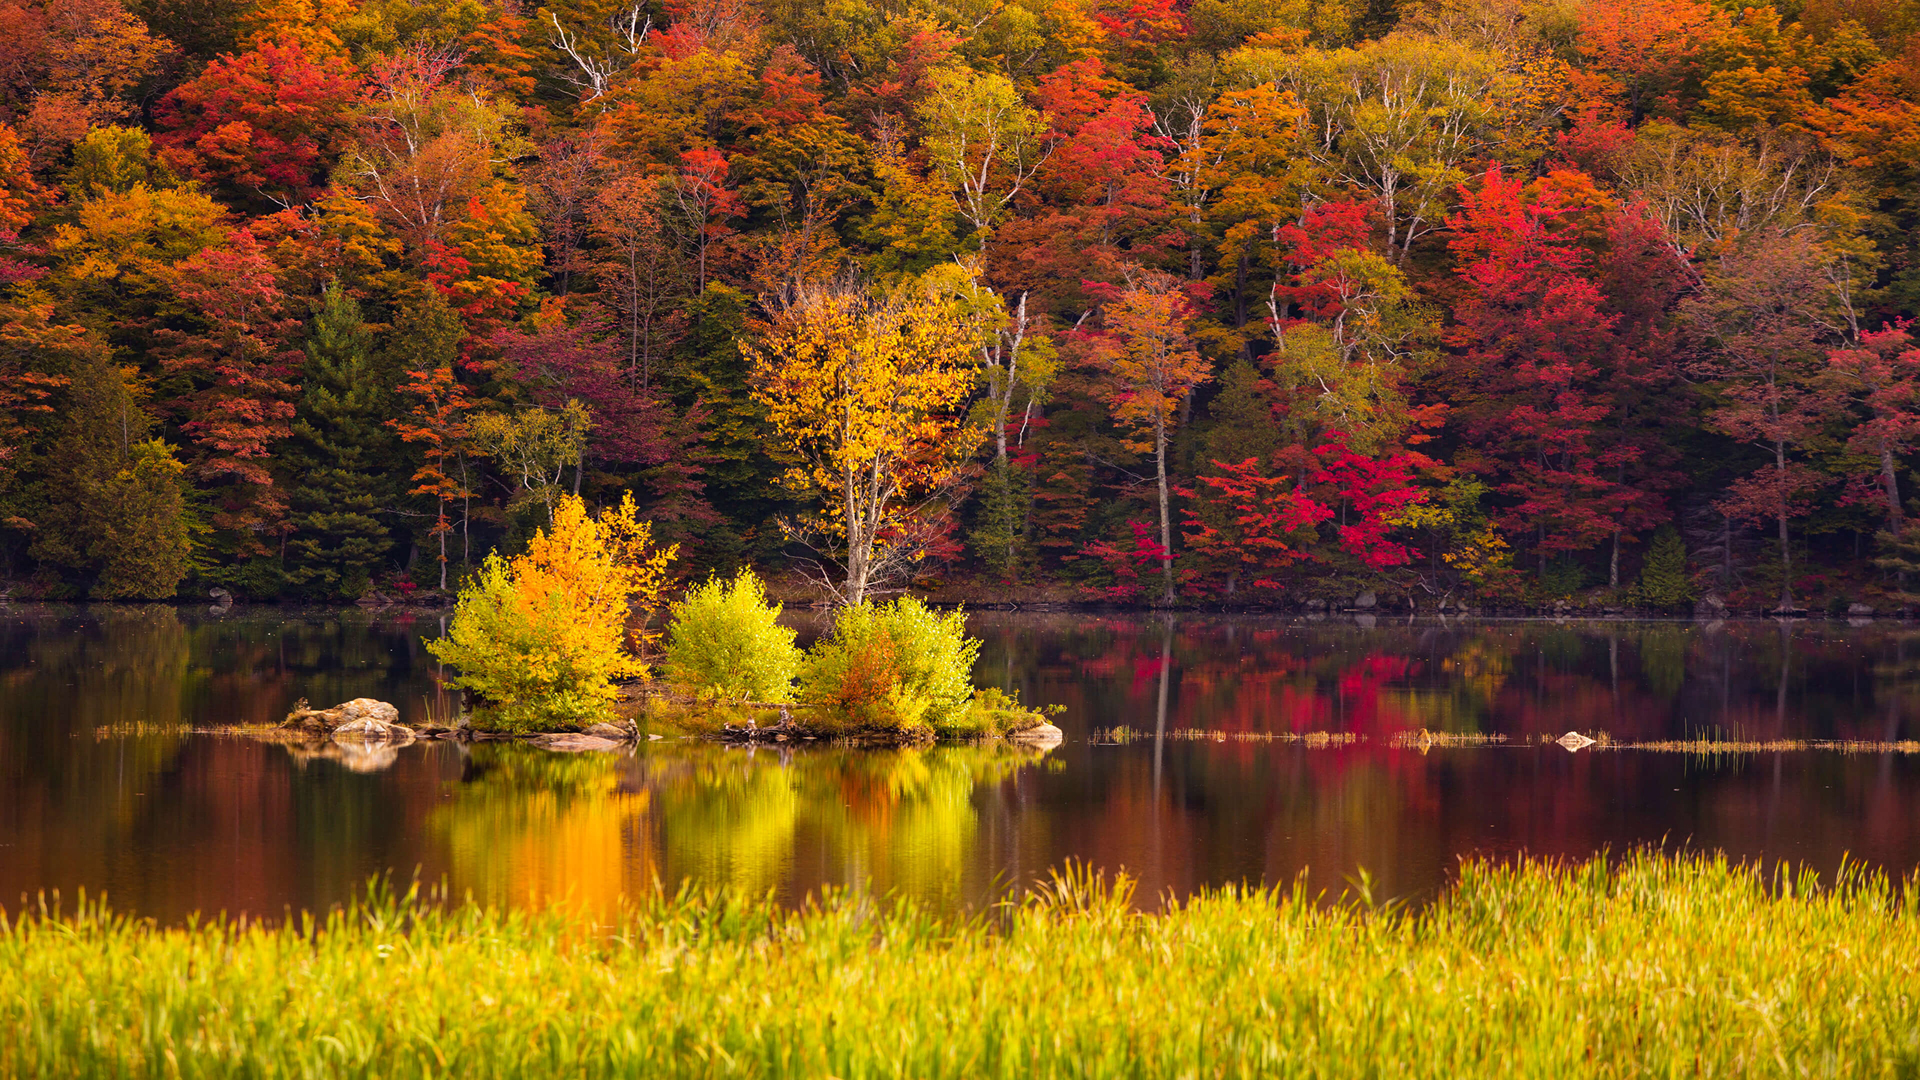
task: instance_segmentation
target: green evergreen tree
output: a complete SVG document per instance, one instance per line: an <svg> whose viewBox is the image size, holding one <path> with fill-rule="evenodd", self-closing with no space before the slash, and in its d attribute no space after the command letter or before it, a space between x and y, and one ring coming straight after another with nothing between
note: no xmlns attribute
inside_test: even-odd
<svg viewBox="0 0 1920 1080"><path fill-rule="evenodd" d="M747 326L748 295L722 284L710 284L690 305L690 327L676 352L668 383L676 405L685 408L698 404L706 411L701 433L704 492L726 522L699 534L696 563L723 570L764 562L782 550L784 538L772 521L795 506L780 480L788 464L775 457L764 407L754 400L748 380L749 364L737 345Z"/></svg>
<svg viewBox="0 0 1920 1080"><path fill-rule="evenodd" d="M1664 525L1654 533L1634 595L1640 602L1656 608L1676 608L1694 599L1696 592L1687 571L1687 555L1683 540L1672 525Z"/></svg>
<svg viewBox="0 0 1920 1080"><path fill-rule="evenodd" d="M65 569L80 580L78 585L90 598L159 600L172 597L191 567L191 520L186 503L184 468L164 442L148 437L154 422L131 393L123 373L100 355L79 361L73 366L63 431L48 454L47 506L31 552L45 566Z"/></svg>
<svg viewBox="0 0 1920 1080"><path fill-rule="evenodd" d="M1890 597L1894 602L1904 606L1920 605L1920 523L1909 524L1897 535L1885 529L1876 534L1878 554L1874 560L1875 565L1883 571L1893 575L1895 588Z"/></svg>
<svg viewBox="0 0 1920 1080"><path fill-rule="evenodd" d="M992 572L1008 581L1018 581L1032 567L1032 552L1029 544L1032 498L1031 471L1008 461L996 461L988 465L982 484L978 514L969 538L972 546Z"/></svg>
<svg viewBox="0 0 1920 1080"><path fill-rule="evenodd" d="M334 284L328 286L307 344L304 385L286 458L295 482L290 501L295 531L288 542L289 580L314 598L350 600L366 593L382 560L394 546L390 531L377 514L393 497L394 435L383 423L391 408L392 388L373 360L372 340L357 302Z"/></svg>

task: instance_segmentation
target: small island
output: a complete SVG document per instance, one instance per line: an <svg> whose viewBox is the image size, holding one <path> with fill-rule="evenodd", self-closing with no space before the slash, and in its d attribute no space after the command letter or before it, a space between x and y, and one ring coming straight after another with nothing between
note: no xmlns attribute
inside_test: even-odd
<svg viewBox="0 0 1920 1080"><path fill-rule="evenodd" d="M454 738L523 737L554 749L604 749L660 731L745 742L837 740L883 745L950 739L1010 738L1049 746L1062 738L1043 710L1027 708L1005 690L973 687L970 676L981 643L966 635L964 611L939 612L911 596L883 602L865 598L836 609L831 632L804 651L752 569L692 586L679 600L665 604L666 567L676 551L653 543L650 524L637 519L632 498L595 516L578 497L557 501L551 527L538 531L522 555L489 557L474 580L461 591L446 635L426 645L431 653L456 669L453 679L471 705L449 724L403 724L391 704L358 700L320 711L298 702L282 728L313 737L356 742L410 741L421 735Z"/></svg>

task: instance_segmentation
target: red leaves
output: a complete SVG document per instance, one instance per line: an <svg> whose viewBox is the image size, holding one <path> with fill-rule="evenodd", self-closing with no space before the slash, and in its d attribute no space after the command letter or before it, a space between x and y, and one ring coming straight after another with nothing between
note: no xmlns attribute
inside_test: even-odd
<svg viewBox="0 0 1920 1080"><path fill-rule="evenodd" d="M684 447L662 437L668 422L664 405L652 391L637 384L637 373L623 371L618 343L604 339L608 329L605 318L592 312L571 326L557 310L530 333L515 329L501 330L493 339L514 375L533 390L534 401L545 407L560 408L569 399L577 399L589 409L594 424L589 443L590 455L604 461L656 466Z"/></svg>
<svg viewBox="0 0 1920 1080"><path fill-rule="evenodd" d="M1342 314L1345 296L1338 281L1304 274L1342 250L1366 250L1371 242L1371 225L1367 218L1376 208L1372 201L1337 203L1322 203L1304 210L1299 220L1273 228L1273 242L1283 249L1286 262L1299 277L1296 285L1275 284L1272 290L1274 299L1296 308L1309 319L1328 320ZM1277 303L1276 310L1286 310Z"/></svg>
<svg viewBox="0 0 1920 1080"><path fill-rule="evenodd" d="M1893 531L1897 533L1902 529L1904 510L1898 487L1896 459L1909 454L1920 431L1920 348L1915 345L1906 320L1863 335L1860 348L1832 351L1828 355L1829 374L1854 393L1869 417L1853 427L1848 439L1848 449L1870 456Z"/></svg>
<svg viewBox="0 0 1920 1080"><path fill-rule="evenodd" d="M273 444L291 434L293 375L302 354L283 348L298 322L285 317L285 299L275 279L274 268L251 233L240 229L224 247L208 248L176 265L169 276L174 296L194 326L194 330L162 330L157 336L170 347L163 364L171 374L185 378L191 388L173 401L172 409L182 419L181 430L194 441L194 471L205 480L227 483L213 524L240 534L241 553L261 553L267 549L252 535L280 528L286 506L267 467Z"/></svg>
<svg viewBox="0 0 1920 1080"><path fill-rule="evenodd" d="M1224 574L1240 585L1271 590L1283 587L1283 571L1298 562L1328 562L1333 545L1371 571L1383 571L1412 562L1414 551L1389 536L1407 509L1426 500L1425 492L1414 485L1416 469L1431 463L1421 455L1395 449L1370 458L1351 449L1344 433L1334 432L1319 446L1294 448L1286 454L1299 468L1289 475L1278 462L1266 465L1254 457L1235 463L1212 461L1215 474L1198 476L1201 489L1181 492L1197 506L1185 510L1187 547L1200 565L1191 572L1213 586ZM1332 522L1332 545L1318 527Z"/></svg>
<svg viewBox="0 0 1920 1080"><path fill-rule="evenodd" d="M1461 351L1452 402L1469 450L1463 462L1499 481L1498 491L1509 501L1501 524L1518 534L1534 533L1543 552L1581 550L1620 528L1627 510L1652 499L1624 482L1624 469L1641 454L1641 448L1603 432L1610 422L1620 427L1620 409L1641 365L1594 275L1587 242L1595 214L1603 209L1589 181L1577 173L1555 173L1528 186L1490 169L1478 189L1463 189L1463 209L1452 221L1456 272L1467 288L1456 307L1450 342Z"/></svg>
<svg viewBox="0 0 1920 1080"><path fill-rule="evenodd" d="M1293 477L1267 474L1256 457L1238 463L1212 462L1221 475L1202 475L1197 480L1208 489L1208 499L1225 507L1224 520L1211 524L1205 515L1190 509L1183 511L1189 519L1185 534L1188 548L1203 560L1243 576L1250 586L1277 590L1281 585L1274 572L1309 557L1308 547L1314 539L1314 527L1333 516L1333 509L1297 491Z"/></svg>
<svg viewBox="0 0 1920 1080"><path fill-rule="evenodd" d="M245 191L257 191L281 202L304 203L323 186L325 173L351 133L355 117L350 107L360 90L352 65L341 56L310 54L300 42L292 40L265 43L243 54L218 56L199 77L169 92L156 111L163 133L155 140L171 167L200 179Z"/></svg>
<svg viewBox="0 0 1920 1080"><path fill-rule="evenodd" d="M1182 39L1187 33L1187 20L1176 0L1119 0L1101 5L1093 17L1115 39L1137 45L1149 45Z"/></svg>
<svg viewBox="0 0 1920 1080"><path fill-rule="evenodd" d="M1349 450L1344 435L1335 431L1326 443L1313 449L1323 464L1310 475L1313 482L1331 487L1338 502L1350 508L1337 529L1342 548L1372 570L1383 570L1411 562L1412 550L1386 537L1400 513L1425 499L1424 493L1413 486L1413 469L1426 459L1404 451L1391 451L1373 459Z"/></svg>
<svg viewBox="0 0 1920 1080"><path fill-rule="evenodd" d="M1123 547L1104 540L1091 543L1081 550L1081 555L1094 557L1104 564L1115 580L1114 585L1093 587L1092 591L1099 597L1120 602L1131 602L1143 598L1146 587L1142 580L1142 571L1159 565L1169 552L1153 536L1154 529L1150 524L1135 520L1128 523L1132 536L1132 547Z"/></svg>

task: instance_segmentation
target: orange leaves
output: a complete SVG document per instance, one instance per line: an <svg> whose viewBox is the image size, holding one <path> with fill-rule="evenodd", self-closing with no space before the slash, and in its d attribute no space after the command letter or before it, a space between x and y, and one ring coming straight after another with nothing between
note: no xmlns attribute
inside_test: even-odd
<svg viewBox="0 0 1920 1080"><path fill-rule="evenodd" d="M1842 93L1829 100L1809 117L1809 126L1817 130L1827 148L1849 160L1851 166L1864 172L1877 197L1895 197L1920 177L1920 44L1900 57L1875 66Z"/></svg>
<svg viewBox="0 0 1920 1080"><path fill-rule="evenodd" d="M463 590L446 637L427 643L431 653L461 670L455 682L480 694L495 713L494 722L509 729L539 729L602 715L616 694L612 680L647 674L637 655L644 637L629 628L637 620L641 626L658 605L666 580L666 565L677 554L677 547L656 548L649 523L638 520L630 493L619 506L592 517L579 497L565 496L556 505L551 527L536 533L526 553L509 559L490 555L477 580Z"/></svg>
<svg viewBox="0 0 1920 1080"><path fill-rule="evenodd" d="M1697 89L1693 86L1697 62L1705 45L1723 29L1725 19L1704 0L1597 0L1581 9L1579 48L1586 62L1573 82L1591 101L1618 107L1634 124L1647 116L1677 117L1683 115Z"/></svg>
<svg viewBox="0 0 1920 1080"><path fill-rule="evenodd" d="M1125 426L1154 433L1160 440L1188 392L1211 378L1211 367L1198 351L1185 328L1192 312L1187 297L1170 276L1146 272L1103 307L1100 331L1084 336L1091 360L1108 378L1103 390L1115 419Z"/></svg>

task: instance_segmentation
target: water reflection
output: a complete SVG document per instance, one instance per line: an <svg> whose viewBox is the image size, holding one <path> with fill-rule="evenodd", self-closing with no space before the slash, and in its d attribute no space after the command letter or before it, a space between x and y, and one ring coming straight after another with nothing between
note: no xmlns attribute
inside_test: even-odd
<svg viewBox="0 0 1920 1080"><path fill-rule="evenodd" d="M1008 746L959 746L877 750L733 748L691 741L646 746L633 755L555 755L515 745L485 744L473 747L462 776L428 822L445 846L452 888L491 901L531 905L561 898L592 905L607 905L622 895L690 878L796 899L824 884L904 893L944 908L960 907L992 886L977 874L978 789L996 788L1044 755Z"/></svg>
<svg viewBox="0 0 1920 1080"><path fill-rule="evenodd" d="M591 904L689 877L797 898L828 883L909 895L939 909L980 905L1073 855L1141 875L1143 899L1225 881L1310 879L1335 892L1362 865L1388 896L1430 893L1465 853L1518 851L1576 856L1663 839L1830 867L1845 853L1903 871L1920 864L1920 754L1773 753L1719 758L1588 750L1575 755L1537 740L1573 729L1637 741L1717 733L1752 739L1915 740L1920 632L1901 625L1422 623L1373 626L1287 620L979 615L970 624L987 641L976 675L1039 704L1064 704L1068 742L1044 757L1006 747L949 746L893 751L738 749L668 739L622 755L555 755L515 745L423 743L371 756L264 744L206 731L278 718L294 699L386 698L413 712L436 694L435 670L419 645L438 625L345 612L296 613L95 607L0 610L0 903L41 888L108 890L118 903L168 919L214 909L263 913L337 903L374 872L420 875L497 903L536 904L567 896ZM1195 729L1234 733L1348 731L1364 738L1338 747L1173 737ZM1506 734L1503 748L1428 750L1391 745L1396 731ZM1126 745L1093 745L1088 732L1121 726L1142 736Z"/></svg>

